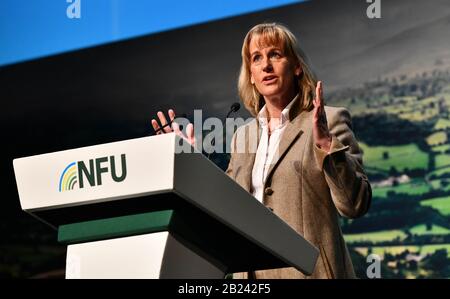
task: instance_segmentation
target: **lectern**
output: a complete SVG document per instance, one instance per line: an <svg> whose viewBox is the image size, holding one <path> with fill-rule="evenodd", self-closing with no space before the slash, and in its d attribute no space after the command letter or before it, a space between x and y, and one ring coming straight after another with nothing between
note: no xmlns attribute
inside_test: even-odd
<svg viewBox="0 0 450 299"><path fill-rule="evenodd" d="M58 241L67 244L66 278L222 278L228 273L284 267L294 267L307 275L312 273L318 256L318 250L201 154L186 146L183 139L172 133L80 148L16 159L13 163L21 206L23 210L58 230Z"/></svg>

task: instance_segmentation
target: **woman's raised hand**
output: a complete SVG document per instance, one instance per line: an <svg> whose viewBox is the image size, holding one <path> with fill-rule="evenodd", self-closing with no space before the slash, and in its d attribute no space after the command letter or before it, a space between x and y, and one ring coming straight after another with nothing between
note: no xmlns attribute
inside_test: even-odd
<svg viewBox="0 0 450 299"><path fill-rule="evenodd" d="M320 148L328 152L330 151L331 143L332 138L328 128L327 119L324 106L323 92L322 87L322 81L318 81L316 88L316 96L313 102L314 106L313 119L313 136L315 144Z"/></svg>
<svg viewBox="0 0 450 299"><path fill-rule="evenodd" d="M175 113L173 109L168 109L168 113L170 121L170 125L168 122L163 112L159 111L157 115L162 126L162 128L155 119L151 119L152 126L155 131L157 135L162 134L174 132L184 139L188 141L188 143L195 147L195 141L196 143L193 126L190 122L186 128L186 135L181 131L178 123L174 122L175 117Z"/></svg>

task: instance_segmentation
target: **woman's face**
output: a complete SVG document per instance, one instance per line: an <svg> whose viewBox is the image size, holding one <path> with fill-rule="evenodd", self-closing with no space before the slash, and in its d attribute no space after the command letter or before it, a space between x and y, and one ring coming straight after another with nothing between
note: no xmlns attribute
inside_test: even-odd
<svg viewBox="0 0 450 299"><path fill-rule="evenodd" d="M294 95L295 97L294 78L295 75L300 75L301 71L301 67L295 64L292 59L285 54L281 46L267 45L264 43L259 43L259 37L255 37L251 39L249 48L250 52L250 62L251 80L259 92L267 101L275 97L279 97L283 98L288 97L287 100L291 100Z"/></svg>

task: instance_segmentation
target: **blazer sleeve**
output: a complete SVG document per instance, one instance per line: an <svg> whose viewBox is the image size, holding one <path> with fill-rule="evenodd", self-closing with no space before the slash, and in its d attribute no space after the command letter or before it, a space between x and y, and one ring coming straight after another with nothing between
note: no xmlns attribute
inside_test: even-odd
<svg viewBox="0 0 450 299"><path fill-rule="evenodd" d="M332 113L327 113L329 130L332 136L330 151L327 152L314 145L314 150L316 161L323 172L330 190L332 200L339 213L343 216L350 218L356 218L365 214L368 210L370 206L372 195L371 187L366 173L364 172L362 158L363 154L357 142L352 130L351 116L348 110L344 108L339 108Z"/></svg>
<svg viewBox="0 0 450 299"><path fill-rule="evenodd" d="M225 172L230 178L234 179L233 170L233 161L235 149L235 145L236 135L237 133L235 132L232 137L231 143L231 147L230 149L231 153L230 154L230 158L228 166Z"/></svg>

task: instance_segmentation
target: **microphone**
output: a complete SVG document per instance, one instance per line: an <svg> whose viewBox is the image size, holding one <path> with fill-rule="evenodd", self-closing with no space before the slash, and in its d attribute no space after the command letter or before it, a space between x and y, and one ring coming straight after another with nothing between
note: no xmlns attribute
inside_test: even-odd
<svg viewBox="0 0 450 299"><path fill-rule="evenodd" d="M155 130L155 134L158 133L158 132L163 130L163 128L170 126L171 126L171 125L173 122L174 121L169 119L169 122L163 126L161 126L157 129L159 130ZM178 117L185 118L188 116L184 113L182 114Z"/></svg>
<svg viewBox="0 0 450 299"><path fill-rule="evenodd" d="M226 115L225 120L225 122L227 118L228 118L231 113L236 112L240 109L241 106L240 103L236 102L231 105L230 109ZM214 136L211 142L211 146L214 146L215 144L215 138ZM208 153L207 157L209 160L209 157L211 153ZM223 120L222 123L223 125Z"/></svg>
<svg viewBox="0 0 450 299"><path fill-rule="evenodd" d="M240 103L236 102L232 104L230 108L230 110L227 114L225 119L228 118L229 115L233 112L237 112L240 108Z"/></svg>

